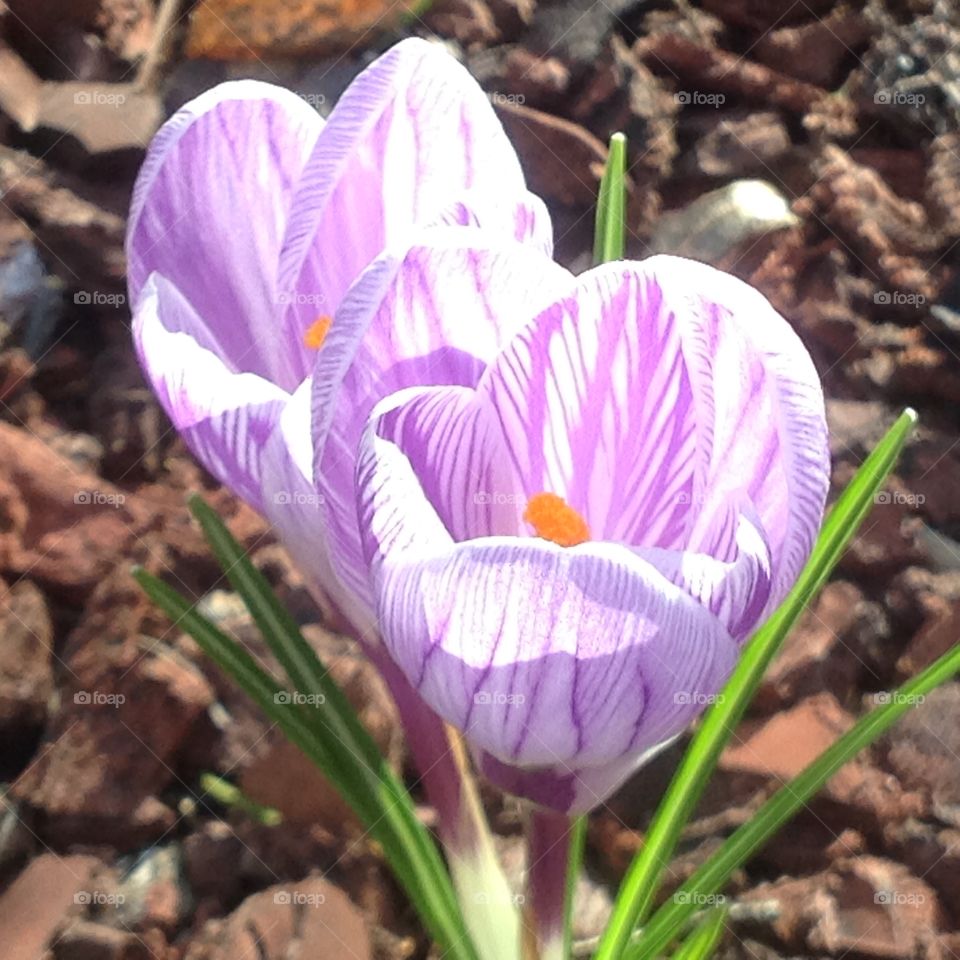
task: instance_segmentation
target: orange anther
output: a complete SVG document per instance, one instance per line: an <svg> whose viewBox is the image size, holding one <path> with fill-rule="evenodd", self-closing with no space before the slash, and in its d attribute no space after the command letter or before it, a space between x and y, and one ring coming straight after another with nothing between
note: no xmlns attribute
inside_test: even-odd
<svg viewBox="0 0 960 960"><path fill-rule="evenodd" d="M586 522L577 511L567 504L563 498L553 493L543 492L534 495L529 501L522 518L534 528L536 535L565 547L575 546L590 540L590 533Z"/></svg>
<svg viewBox="0 0 960 960"><path fill-rule="evenodd" d="M309 349L318 350L322 347L330 328L333 319L327 315L320 315L313 322L305 332L303 338L304 345Z"/></svg>

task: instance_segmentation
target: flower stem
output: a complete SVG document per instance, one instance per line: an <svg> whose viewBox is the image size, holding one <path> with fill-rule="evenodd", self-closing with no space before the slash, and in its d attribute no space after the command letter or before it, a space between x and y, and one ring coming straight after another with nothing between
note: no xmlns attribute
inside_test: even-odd
<svg viewBox="0 0 960 960"><path fill-rule="evenodd" d="M565 960L572 955L573 914L576 891L582 868L586 844L588 820L586 815L581 815L573 820L570 831L569 853L567 866L565 899L563 924L564 934L563 956Z"/></svg>
<svg viewBox="0 0 960 960"><path fill-rule="evenodd" d="M527 826L527 863L526 894L523 913L522 960L566 960L566 936L568 905L571 899L572 889L568 882L568 868L571 862L572 822L568 816L536 807L531 811Z"/></svg>
<svg viewBox="0 0 960 960"><path fill-rule="evenodd" d="M365 645L365 650L380 671L395 700L411 752L429 801L437 813L437 830L444 848L467 927L483 960L500 960L515 955L521 928L515 901L499 862L461 735L442 721L422 700L399 669L381 648Z"/></svg>
<svg viewBox="0 0 960 960"><path fill-rule="evenodd" d="M330 628L354 638L383 678L397 707L405 737L428 800L437 812L437 829L460 906L462 916L481 960L503 960L516 956L520 933L518 898L513 895L499 861L461 734L432 711L383 647L371 622L362 630L317 588L310 588Z"/></svg>

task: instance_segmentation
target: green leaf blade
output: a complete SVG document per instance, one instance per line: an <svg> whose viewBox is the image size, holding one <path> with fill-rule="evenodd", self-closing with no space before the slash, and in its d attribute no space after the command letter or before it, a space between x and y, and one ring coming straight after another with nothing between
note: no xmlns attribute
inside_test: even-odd
<svg viewBox="0 0 960 960"><path fill-rule="evenodd" d="M277 809L258 803L247 796L236 785L213 773L207 772L200 775L200 786L203 791L216 801L226 807L239 810L265 826L278 826L282 821L282 816Z"/></svg>
<svg viewBox="0 0 960 960"><path fill-rule="evenodd" d="M625 252L626 216L626 136L620 132L611 136L606 165L600 185L596 215L594 247L594 263L599 264L624 258Z"/></svg>
<svg viewBox="0 0 960 960"><path fill-rule="evenodd" d="M705 918L672 957L672 960L708 960L712 955L723 934L728 910L724 905L709 909Z"/></svg>
<svg viewBox="0 0 960 960"><path fill-rule="evenodd" d="M873 503L875 495L891 471L916 422L916 413L908 409L901 415L866 460L828 514L808 562L785 601L749 641L718 702L708 710L658 808L643 847L630 866L622 884L609 922L593 960L622 960L635 928L646 916L655 898L664 869L670 860L680 836L704 790L724 748L791 627L830 574Z"/></svg>
<svg viewBox="0 0 960 960"><path fill-rule="evenodd" d="M199 495L190 499L190 509L199 523L209 544L232 586L242 599L268 645L289 678L296 692L320 698L325 708L318 719L331 725L330 734L343 746L374 767L380 767L382 760L378 748L357 719L352 707L313 649L303 636L296 622L276 596L265 577L255 566L215 511Z"/></svg>
<svg viewBox="0 0 960 960"><path fill-rule="evenodd" d="M477 960L476 952L466 930L449 876L434 842L416 816L412 799L381 756L376 767L369 766L362 755L338 744L323 726L318 727L315 715L321 713L294 706L277 695L288 693L254 659L245 649L202 616L188 599L140 567L133 574L149 597L180 627L194 639L204 652L246 692L281 729L331 780L382 848L384 855L420 915L431 936L454 960Z"/></svg>
<svg viewBox="0 0 960 960"><path fill-rule="evenodd" d="M690 902L716 894L736 871L821 789L825 783L859 752L872 743L927 694L960 672L960 646L956 646L893 693L889 702L869 712L797 776L782 787L765 803L749 822L736 830L712 857L679 888L676 895L658 911L644 929L642 939L627 952L630 960L653 960L678 935L697 906Z"/></svg>
<svg viewBox="0 0 960 960"><path fill-rule="evenodd" d="M201 526L209 544L231 584L243 600L267 644L288 676L296 694L311 696L323 709L306 711L308 720L326 744L335 767L357 782L357 791L365 792L379 802L382 816L394 819L394 828L403 833L405 849L433 863L436 869L444 870L433 841L417 819L407 791L381 755L376 744L359 721L350 702L330 675L288 611L276 596L265 577L255 566L218 515L201 497L191 497L190 508ZM447 907L460 913L454 895ZM445 894L444 886L440 885L437 892Z"/></svg>
<svg viewBox="0 0 960 960"><path fill-rule="evenodd" d="M564 933L563 958L570 958L572 950L572 928L576 889L583 865L586 843L588 821L586 815L581 815L574 819L570 829L570 845L567 868L566 884L563 914L563 927Z"/></svg>

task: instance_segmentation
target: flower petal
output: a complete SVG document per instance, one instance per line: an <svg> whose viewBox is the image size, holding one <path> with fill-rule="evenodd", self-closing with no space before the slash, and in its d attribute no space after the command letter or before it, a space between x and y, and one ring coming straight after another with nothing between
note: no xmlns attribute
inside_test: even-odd
<svg viewBox="0 0 960 960"><path fill-rule="evenodd" d="M288 296L285 324L291 338L303 334L318 306L332 316L352 282L381 251L402 242L413 228L443 221L453 203L472 195L471 207L481 213L484 226L507 238L530 242L549 254L552 250L550 221L541 202L527 191L517 157L485 94L466 70L438 44L410 38L395 45L355 79L335 107L305 169L284 242L279 287Z"/></svg>
<svg viewBox="0 0 960 960"><path fill-rule="evenodd" d="M822 391L811 360L796 334L761 295L737 279L703 265L673 257L654 257L641 263L611 263L580 276L573 294L549 307L509 344L479 385L500 413L510 457L529 494L544 490L559 494L586 518L594 536L643 548L707 550L699 538L725 527L732 536L739 523L726 506L731 500L748 506L770 548L773 585L765 608L768 612L783 598L809 554L820 523L830 476ZM715 559L730 560L728 553L710 552ZM728 535L724 551L734 550L734 540ZM722 550L719 540L709 550Z"/></svg>
<svg viewBox="0 0 960 960"><path fill-rule="evenodd" d="M407 458L422 493L454 542L494 536L530 536L522 517L527 503L519 477L513 472L505 449L503 426L486 394L464 387L414 388L394 394L378 418L379 434L391 437L398 450ZM667 580L680 587L708 609L737 641L743 641L756 625L769 598L771 586L769 550L749 503L723 492L700 513L687 551L633 547L633 553L656 568Z"/></svg>
<svg viewBox="0 0 960 960"><path fill-rule="evenodd" d="M419 478L400 444L404 418L389 416L411 399L403 394L381 404L363 438L358 472L359 511L376 592L384 642L400 667L432 708L503 763L525 767L600 767L639 754L678 733L703 707L703 697L716 693L735 662L738 647L720 622L687 592L672 585L655 568L620 545L593 542L566 549L536 538L493 537L456 544L423 494Z"/></svg>
<svg viewBox="0 0 960 960"><path fill-rule="evenodd" d="M727 477L740 477L770 546L773 583L765 612L766 616L784 599L808 557L819 530L829 485L830 463L822 386L810 356L792 327L759 292L733 276L698 262L663 256L645 260L644 268L663 291L663 299L679 314L696 320L688 362L698 383L712 383L713 431L708 486L719 486Z"/></svg>
<svg viewBox="0 0 960 960"><path fill-rule="evenodd" d="M569 273L532 248L514 243L497 243L494 239L461 226L429 230L430 243L381 255L361 277L342 304L317 359L313 380L314 475L329 533L332 562L343 582L372 609L372 601L357 523L354 480L358 445L366 420L376 403L391 393L412 386L442 384L474 386L517 320L535 314L546 299L573 283Z"/></svg>
<svg viewBox="0 0 960 960"><path fill-rule="evenodd" d="M550 767L522 768L506 764L487 752L477 751L477 766L481 773L505 792L524 797L540 805L572 816L590 811L606 800L633 774L674 741L677 737L672 737L639 754L628 754L616 761L598 766L580 767L562 763Z"/></svg>
<svg viewBox="0 0 960 960"><path fill-rule="evenodd" d="M749 518L752 511L735 502L729 502L713 515L718 531L725 537L732 532L733 550L725 550L723 559L706 544L701 552L663 550L655 548L638 548L633 552L650 563L670 581L683 589L706 607L720 621L735 640L742 643L760 622L771 593L770 553L768 545L756 521Z"/></svg>
<svg viewBox="0 0 960 960"><path fill-rule="evenodd" d="M594 538L639 546L681 548L688 539L695 490L705 465L698 427L702 416L683 357L684 319L672 312L641 265L619 261L581 275L572 291L534 318L505 348L478 387L499 413L510 458L528 496L544 491L559 495L585 518Z"/></svg>
<svg viewBox="0 0 960 960"><path fill-rule="evenodd" d="M285 89L254 81L240 81L220 85L187 104L166 123L152 143L134 190L127 236L128 272L131 303L135 306L150 273L161 272L176 285L208 329L221 354L236 371L254 372L292 391L299 381L293 375L292 349L299 370L302 345L281 343L276 271L294 189L324 123L302 99Z"/></svg>
<svg viewBox="0 0 960 960"><path fill-rule="evenodd" d="M510 495L519 487L506 458L501 427L493 407L469 387L411 388L394 394L389 409L384 409L380 419L381 433L395 438L396 445L411 462L422 493L453 540L458 541L494 536L516 536L525 532L521 518L526 502L521 496Z"/></svg>
<svg viewBox="0 0 960 960"><path fill-rule="evenodd" d="M256 508L262 510L263 448L290 397L272 383L252 373L235 373L209 345L197 340L191 330L205 331L199 317L177 288L159 274L154 274L145 284L134 315L133 334L141 364L162 406L197 458L219 480Z"/></svg>
<svg viewBox="0 0 960 960"><path fill-rule="evenodd" d="M321 589L360 639L375 643L378 631L369 605L357 604L355 595L343 589L332 568L327 532L322 511L323 495L316 490L312 477L312 447L310 423L311 383L309 379L298 388L284 408L266 446L263 458L263 512L276 531L280 540L312 587Z"/></svg>

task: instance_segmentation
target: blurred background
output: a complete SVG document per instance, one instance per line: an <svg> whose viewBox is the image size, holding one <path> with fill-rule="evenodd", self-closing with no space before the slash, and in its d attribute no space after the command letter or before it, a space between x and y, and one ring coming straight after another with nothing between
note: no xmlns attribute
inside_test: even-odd
<svg viewBox="0 0 960 960"><path fill-rule="evenodd" d="M372 669L324 623L265 524L197 467L145 386L132 350L123 258L124 219L135 174L158 124L187 99L228 78L253 77L290 87L324 115L357 71L400 37L417 34L445 45L483 84L554 219L559 259L577 271L589 267L595 195L610 133L624 130L630 147L629 255L675 252L716 264L755 284L794 325L809 348L826 384L836 491L907 403L919 409L921 428L834 578L788 640L686 836L670 882L679 882L767 796L894 688L958 641L960 618L960 8L950 0L438 0L425 8L383 0L73 0L0 1L0 941L3 960L256 960L428 957L429 946L373 846L321 777L138 591L128 570L137 561L193 594L215 621L255 645L256 635L188 518L185 495L201 489L267 573L398 768L410 772L392 707ZM851 765L737 879L729 894L735 904L723 958L948 958L960 956L960 684L952 683L917 705L886 739ZM677 745L592 816L575 936L594 937L682 745ZM521 873L519 808L489 791L485 798L512 876Z"/></svg>

